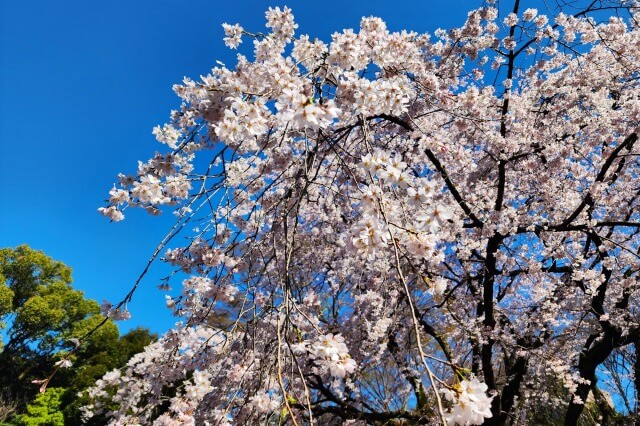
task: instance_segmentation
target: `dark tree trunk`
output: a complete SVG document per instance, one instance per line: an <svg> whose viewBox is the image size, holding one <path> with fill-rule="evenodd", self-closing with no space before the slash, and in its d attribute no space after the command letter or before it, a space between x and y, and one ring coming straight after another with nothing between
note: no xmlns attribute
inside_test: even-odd
<svg viewBox="0 0 640 426"><path fill-rule="evenodd" d="M589 344L585 347L585 350L581 353L578 365L578 370L582 378L588 380L589 384L583 383L579 385L575 395L581 399L581 403L576 403L572 400L569 405L565 418L565 426L577 426L578 420L584 409L584 405L591 390L596 384L597 379L595 373L597 368L611 353L619 336L606 332L598 337L592 335L588 340Z"/></svg>

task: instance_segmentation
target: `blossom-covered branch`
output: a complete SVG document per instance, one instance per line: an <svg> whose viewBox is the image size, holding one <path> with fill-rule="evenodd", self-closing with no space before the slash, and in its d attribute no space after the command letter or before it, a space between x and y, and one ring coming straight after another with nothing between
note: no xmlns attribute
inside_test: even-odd
<svg viewBox="0 0 640 426"><path fill-rule="evenodd" d="M125 208L140 207L155 215L171 207L179 221L163 244L164 260L177 269L173 280L182 280L179 294L167 293L167 305L182 321L121 371L110 372L90 392L94 401L86 413L107 412L115 424L254 424L270 422L297 424L375 424L396 419L416 423L480 424L535 423L536 407L566 412L566 425L576 424L591 393L601 396L596 371L617 350L640 342L638 275L640 271L639 150L637 137L640 126L640 30L633 2L572 2L572 9L545 11L521 7L517 0L505 14L491 5L470 12L463 26L431 35L389 30L380 18L363 18L358 29L334 33L328 43L299 34L290 8L270 8L266 13L268 33L250 33L239 25L224 24L226 45L243 53L246 40L254 42L250 59L240 52L235 69L220 65L198 81L188 79L173 88L184 102L167 123L152 132L169 150L139 164L137 174L120 176L101 212L115 222L124 219ZM174 233L197 220L198 227L185 246L167 246Z"/></svg>

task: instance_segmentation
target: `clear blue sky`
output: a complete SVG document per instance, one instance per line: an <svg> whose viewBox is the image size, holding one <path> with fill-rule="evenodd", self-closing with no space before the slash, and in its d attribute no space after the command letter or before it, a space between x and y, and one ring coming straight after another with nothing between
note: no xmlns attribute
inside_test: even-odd
<svg viewBox="0 0 640 426"><path fill-rule="evenodd" d="M391 30L409 29L421 32L462 24L467 11L480 5L479 0L405 0L253 1L134 1L2 0L0 10L0 247L11 247L26 243L73 267L74 286L96 300L118 301L127 293L171 223L172 214L158 219L130 209L124 222L111 224L97 213L119 172L134 173L138 160L147 160L155 150L163 150L151 134L153 126L167 122L169 111L180 104L170 87L187 75L196 79L221 60L230 66L236 55L223 45L221 22L239 23L249 30L264 31L264 11L270 6L291 6L301 28L297 31L327 40L332 31L357 27L361 16L375 15L384 18ZM123 330L142 324L159 333L175 323L164 306L164 295L155 288L163 269L157 265L142 283L130 307L133 319L119 324Z"/></svg>

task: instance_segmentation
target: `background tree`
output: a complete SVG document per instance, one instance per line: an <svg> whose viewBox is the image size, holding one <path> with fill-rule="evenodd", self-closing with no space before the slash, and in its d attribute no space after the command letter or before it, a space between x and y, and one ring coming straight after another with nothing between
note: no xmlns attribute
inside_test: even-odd
<svg viewBox="0 0 640 426"><path fill-rule="evenodd" d="M83 292L71 288L71 268L27 246L20 246L15 249L0 249L0 302L4 332L6 342L0 349L0 392L7 401L13 401L14 412L5 414L5 419L16 413L23 413L28 402L38 395L39 385L33 384L34 380L44 380L53 375L46 385L57 389L40 396L30 405L29 412L19 417L21 422L35 422L42 413L54 415L56 419L66 417L68 423L72 418L78 420L80 403L77 397L78 392L88 387L108 371L123 366L132 355L140 351L157 337L145 329L135 329L120 338L117 326L110 319L78 345L79 339L86 335L105 319L97 302L85 298ZM67 358L72 362L72 368L56 368L55 364ZM59 411L52 410L55 405Z"/></svg>
<svg viewBox="0 0 640 426"><path fill-rule="evenodd" d="M53 371L53 363L59 359L61 351L73 349L70 339L80 337L100 315L100 308L95 301L86 300L82 292L75 290L71 287L71 269L62 263L54 260L39 251L33 250L26 246L21 246L15 249L0 249L0 275L3 283L0 292L5 295L2 299L11 301L4 304L3 317L6 339L0 353L0 362L4 367L0 373L0 385L5 392L22 405L36 394L38 389L31 382L44 376ZM96 340L118 332L114 324L108 324L95 335ZM62 378L62 374L55 378L53 383L57 383Z"/></svg>
<svg viewBox="0 0 640 426"><path fill-rule="evenodd" d="M38 394L27 406L25 410L11 420L20 425L47 425L56 423L70 425L77 424L100 425L105 423L105 419L98 416L88 420L83 419L82 407L91 401L85 396L79 396L83 391L91 386L106 373L112 370L123 367L132 356L143 351L144 347L156 340L157 336L150 334L147 329L137 328L120 337L110 338L101 341L100 347L93 346L81 347L76 359L82 360L76 368L70 369L63 379L58 381L62 387L48 389L45 393Z"/></svg>
<svg viewBox="0 0 640 426"><path fill-rule="evenodd" d="M80 393L91 386L107 372L124 367L133 356L143 351L146 346L157 340L157 335L153 334L146 328L136 328L119 337L117 333L113 338L101 340L91 339L86 346L81 346L76 357L83 360L76 367L68 371L69 375L65 381L65 391L60 400L60 410L64 413L65 424L93 424L98 425L106 423L103 418L95 418L88 421L83 420L81 408L90 402L86 396L79 397Z"/></svg>
<svg viewBox="0 0 640 426"><path fill-rule="evenodd" d="M116 423L174 423L253 424L273 422L335 424L348 420L361 424L507 424L530 419L536 409L559 414L566 425L595 420L591 407L610 417L599 391L603 362L640 340L640 190L637 185L640 174L640 28L636 2L612 0L545 2L545 10L514 0L510 2L484 2L459 28L428 34L389 31L381 18L362 18L359 30L337 31L327 43L297 34L291 9L270 8L266 13L268 33L247 32L239 25L223 24L229 48L239 48L244 38L253 39L252 50L240 55L234 69L220 64L200 81L187 80L174 88L184 103L154 135L172 150L140 163L136 175L123 176L101 212L114 221L122 220L124 208L136 206L155 214L165 205L175 206L179 221L163 243L183 229L195 229L185 245L167 249L163 259L188 276L167 304L185 321L130 362L121 374L111 374L90 391L95 413L104 412L104 389L122 389L106 399ZM222 310L230 313L228 325L211 317ZM117 315L133 293L111 311ZM170 398L162 392L169 387L176 390Z"/></svg>
<svg viewBox="0 0 640 426"><path fill-rule="evenodd" d="M66 390L60 388L50 387L45 392L37 395L32 403L28 404L25 414L17 415L14 420L18 425L29 426L65 426L63 413L60 409L61 399Z"/></svg>

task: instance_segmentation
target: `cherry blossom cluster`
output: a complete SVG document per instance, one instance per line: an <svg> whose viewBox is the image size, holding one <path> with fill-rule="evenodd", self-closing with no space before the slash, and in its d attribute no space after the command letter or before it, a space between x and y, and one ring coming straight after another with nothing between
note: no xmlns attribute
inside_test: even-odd
<svg viewBox="0 0 640 426"><path fill-rule="evenodd" d="M475 377L470 380L462 380L453 391L447 388L443 391L447 400L453 403L452 409L446 414L447 423L451 425L465 425L482 424L485 418L492 418L491 407L491 403L492 397L487 396L488 386L481 382Z"/></svg>
<svg viewBox="0 0 640 426"><path fill-rule="evenodd" d="M297 352L308 352L310 356L319 366L318 373L323 375L323 372L329 371L330 375L335 377L344 378L347 374L355 372L356 364L354 360L350 358L348 350L341 335L335 335L329 334L321 336L313 343L304 341L294 346Z"/></svg>
<svg viewBox="0 0 640 426"><path fill-rule="evenodd" d="M429 34L389 30L381 18L363 17L359 28L335 32L326 42L299 34L290 8L269 8L265 33L224 23L225 44L239 53L234 68L218 63L208 75L173 86L183 105L152 133L168 152L156 154L130 175L121 175L100 212L115 222L123 219L126 208L139 207L154 215L172 209L177 221L163 245L163 260L176 270L162 286L179 288L166 294L167 306L179 319L176 327L117 372L110 372L89 391L92 401L85 414L105 414L113 424L369 424L398 422L465 425L534 422L539 407L565 412L566 424L576 424L591 395L608 388L602 369L640 343L640 256L640 199L637 182L640 175L640 30L634 1L577 2L551 10L488 4L469 13L462 26ZM104 307L112 316L127 309L124 302ZM183 230L185 244L168 245L176 230Z"/></svg>

